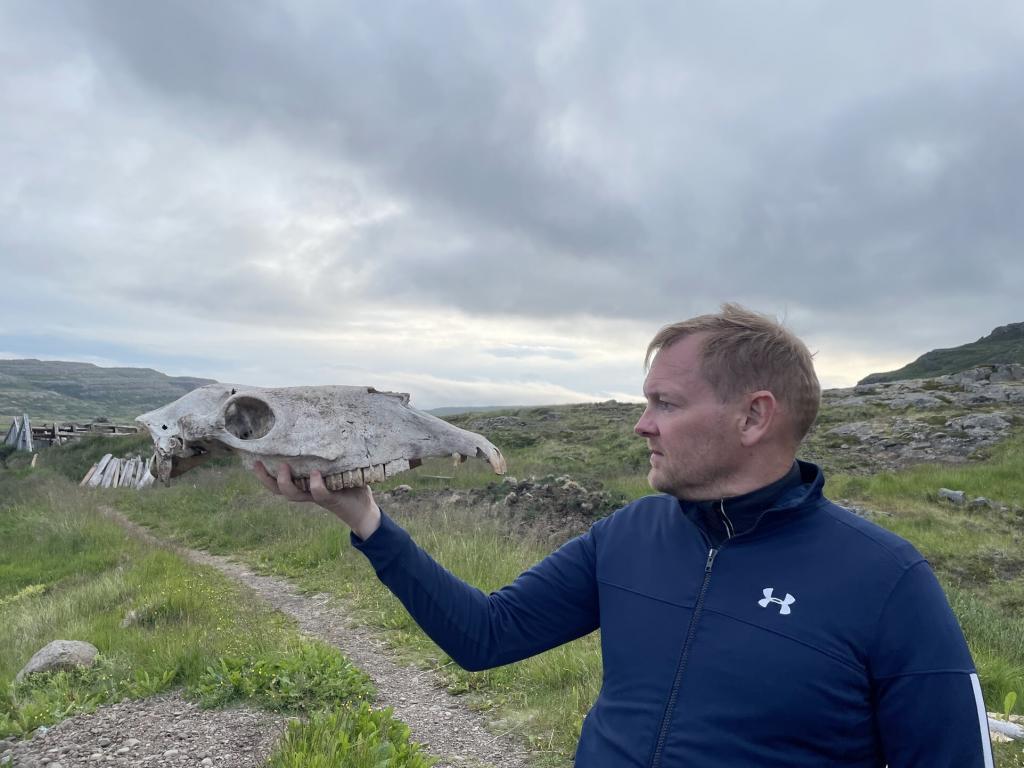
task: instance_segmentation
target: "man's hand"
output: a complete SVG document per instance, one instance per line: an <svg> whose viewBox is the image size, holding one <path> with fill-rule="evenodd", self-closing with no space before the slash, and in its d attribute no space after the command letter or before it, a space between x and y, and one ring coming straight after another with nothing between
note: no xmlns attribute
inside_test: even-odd
<svg viewBox="0 0 1024 768"><path fill-rule="evenodd" d="M326 488L321 473L317 471L312 472L309 481L310 491L306 492L299 489L292 483L290 466L284 462L279 465L276 477L270 475L262 462L257 461L253 470L262 484L271 492L296 502L313 502L334 514L349 526L356 535L365 540L376 531L380 524L381 513L368 486L331 491Z"/></svg>

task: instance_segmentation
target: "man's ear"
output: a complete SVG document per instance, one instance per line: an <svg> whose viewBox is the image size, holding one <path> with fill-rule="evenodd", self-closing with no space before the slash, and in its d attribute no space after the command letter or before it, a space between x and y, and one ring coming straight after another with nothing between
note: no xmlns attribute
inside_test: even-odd
<svg viewBox="0 0 1024 768"><path fill-rule="evenodd" d="M744 400L746 407L740 423L740 442L745 447L751 447L764 440L769 433L778 417L778 402L772 393L766 390L762 390L745 395Z"/></svg>

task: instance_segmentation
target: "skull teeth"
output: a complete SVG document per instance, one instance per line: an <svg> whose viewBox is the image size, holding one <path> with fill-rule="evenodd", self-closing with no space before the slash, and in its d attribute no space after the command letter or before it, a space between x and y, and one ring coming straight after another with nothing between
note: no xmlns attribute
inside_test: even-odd
<svg viewBox="0 0 1024 768"><path fill-rule="evenodd" d="M410 469L410 461L403 459L331 474L324 476L324 483L328 490L335 491L349 488L360 487L374 483L383 482L386 478ZM309 477L294 477L292 482L300 489L309 492Z"/></svg>
<svg viewBox="0 0 1024 768"><path fill-rule="evenodd" d="M334 491L341 490L345 487L343 481L343 475L339 473L337 474L329 475L324 478L324 482L328 490Z"/></svg>

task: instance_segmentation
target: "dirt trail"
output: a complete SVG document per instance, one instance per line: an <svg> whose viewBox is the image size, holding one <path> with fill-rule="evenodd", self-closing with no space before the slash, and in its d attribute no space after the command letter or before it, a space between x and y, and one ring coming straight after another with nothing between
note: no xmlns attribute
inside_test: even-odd
<svg viewBox="0 0 1024 768"><path fill-rule="evenodd" d="M372 679L378 691L377 704L392 708L396 717L408 725L414 740L422 744L429 753L439 758L436 768L525 768L529 765L523 745L507 735L493 735L486 730L484 718L466 707L460 698L447 693L435 684L433 672L400 665L391 660L389 652L379 636L368 628L351 626L340 603L327 594L305 595L286 579L256 574L246 566L222 557L165 542L114 509L104 507L104 512L134 535L151 543L171 549L193 562L212 567L248 587L274 608L295 619L302 633L335 646Z"/></svg>

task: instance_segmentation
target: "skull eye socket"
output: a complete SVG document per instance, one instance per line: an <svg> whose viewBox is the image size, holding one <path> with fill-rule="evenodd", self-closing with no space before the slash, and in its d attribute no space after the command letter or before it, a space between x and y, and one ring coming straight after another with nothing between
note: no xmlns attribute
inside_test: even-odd
<svg viewBox="0 0 1024 768"><path fill-rule="evenodd" d="M268 434L275 424L275 416L270 407L264 401L251 397L241 397L227 404L224 415L225 419L225 428L232 434L242 440L253 440L261 438Z"/></svg>

